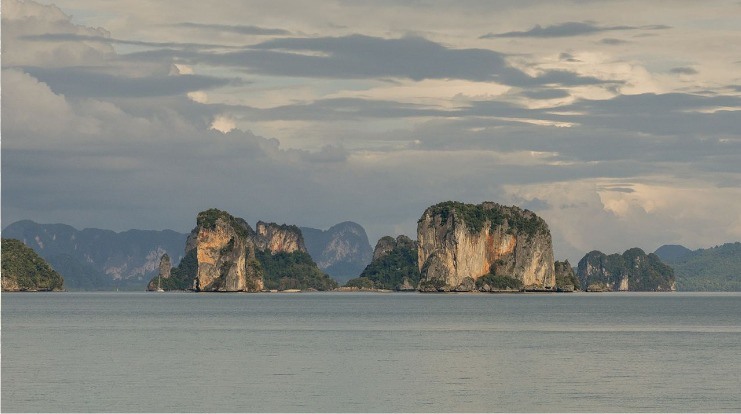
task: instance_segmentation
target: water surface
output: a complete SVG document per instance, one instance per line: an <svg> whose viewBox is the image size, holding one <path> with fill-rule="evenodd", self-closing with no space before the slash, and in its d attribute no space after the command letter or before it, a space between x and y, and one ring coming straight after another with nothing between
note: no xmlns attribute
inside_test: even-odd
<svg viewBox="0 0 741 414"><path fill-rule="evenodd" d="M2 411L232 412L397 411L411 412L468 411L741 411L741 294L676 293L554 294L379 294L343 293L259 294L113 293L64 293L2 294Z"/></svg>

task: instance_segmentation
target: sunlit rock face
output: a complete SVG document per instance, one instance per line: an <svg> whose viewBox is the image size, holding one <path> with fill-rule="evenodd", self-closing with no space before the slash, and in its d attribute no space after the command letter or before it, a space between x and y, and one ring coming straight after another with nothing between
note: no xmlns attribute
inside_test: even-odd
<svg viewBox="0 0 741 414"><path fill-rule="evenodd" d="M244 220L237 219L222 211L211 209L199 214L197 224L195 241L198 265L196 281L196 291L258 291L263 289L263 282L255 256L254 232Z"/></svg>
<svg viewBox="0 0 741 414"><path fill-rule="evenodd" d="M267 223L259 221L256 226L256 231L255 244L258 249L264 251L268 250L274 254L280 252L292 253L296 251L307 252L301 231L297 226L289 225L279 225L275 223Z"/></svg>
<svg viewBox="0 0 741 414"><path fill-rule="evenodd" d="M455 202L446 202L427 208L418 222L418 262L421 274L421 281L433 283L440 290L464 289L473 281L486 274L510 276L520 280L526 288L551 289L555 284L554 262L551 237L547 224L532 212L514 206L509 207L490 202L474 205Z"/></svg>

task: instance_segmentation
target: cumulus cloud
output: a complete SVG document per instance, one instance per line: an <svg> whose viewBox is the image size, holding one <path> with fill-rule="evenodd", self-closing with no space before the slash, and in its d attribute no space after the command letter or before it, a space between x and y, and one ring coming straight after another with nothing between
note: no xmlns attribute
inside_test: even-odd
<svg viewBox="0 0 741 414"><path fill-rule="evenodd" d="M225 115L217 115L211 124L210 129L212 129L224 133L228 133L236 128L236 124L233 118L229 116Z"/></svg>
<svg viewBox="0 0 741 414"><path fill-rule="evenodd" d="M114 50L110 45L101 43L90 43L77 41L76 37L81 36L105 38L109 36L108 32L100 28L91 28L73 24L69 18L57 7L53 5L44 5L31 1L8 0L2 2L2 27L3 49L2 63L3 67L16 66L37 66L54 67L96 65L114 56ZM71 36L71 39L57 42L37 42L23 41L25 37L43 34L51 32L63 36Z"/></svg>

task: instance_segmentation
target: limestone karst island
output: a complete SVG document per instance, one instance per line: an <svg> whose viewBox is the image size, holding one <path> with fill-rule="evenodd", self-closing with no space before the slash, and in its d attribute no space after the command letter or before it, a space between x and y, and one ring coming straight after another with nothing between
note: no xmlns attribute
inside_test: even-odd
<svg viewBox="0 0 741 414"><path fill-rule="evenodd" d="M358 277L347 282L343 290L365 289L434 292L461 292L572 291L579 288L582 283L568 263L554 261L551 235L547 223L533 212L516 207L487 202L477 205L454 202L445 202L430 207L424 211L418 222L416 242L405 236L380 238L372 260ZM301 230L296 226L258 222L254 230L245 220L215 208L199 213L196 226L187 238L184 255L177 267L170 268L169 256L163 255L159 268L159 274L149 281L148 290L191 290L203 292L240 292L317 290L324 291L338 288L338 284L318 267L308 252ZM582 279L596 290L672 290L673 275L667 265L657 269L658 258L652 256L645 266L652 277L643 277L641 271L616 275L612 269ZM622 283L612 282L618 276Z"/></svg>
<svg viewBox="0 0 741 414"><path fill-rule="evenodd" d="M416 241L404 235L382 237L372 250L362 226L351 222L341 223L326 231L283 224L257 222L254 228L244 220L219 209L210 209L197 214L195 228L188 234L133 230L121 233L95 229L76 230L66 225L40 225L27 220L11 224L3 232L18 240L3 240L3 291L79 290L116 290L120 286L127 290L171 290L206 292L317 291L341 290L447 292L473 292L670 291L676 290L674 270L655 254L634 247L621 254L587 253L575 268L567 261L555 261L551 235L548 224L533 212L519 207L486 202L477 205L448 201L431 206L424 211L418 221Z"/></svg>

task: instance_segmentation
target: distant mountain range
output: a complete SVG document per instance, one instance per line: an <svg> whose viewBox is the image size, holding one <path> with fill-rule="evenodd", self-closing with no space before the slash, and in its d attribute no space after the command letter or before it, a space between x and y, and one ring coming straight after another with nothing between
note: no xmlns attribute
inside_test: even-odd
<svg viewBox="0 0 741 414"><path fill-rule="evenodd" d="M6 227L3 231L3 237L17 239L33 249L64 277L66 290L143 290L149 280L157 271L160 258L166 252L176 264L182 258L187 235L173 231L130 230L118 233L113 231L91 228L80 230L65 224L39 224L29 220L22 220Z"/></svg>
<svg viewBox="0 0 741 414"><path fill-rule="evenodd" d="M741 291L741 243L735 242L721 245L706 249L691 250L683 246L677 245L665 245L656 250L655 254L674 269L678 291Z"/></svg>
<svg viewBox="0 0 741 414"><path fill-rule="evenodd" d="M364 228L356 223L348 221L336 225L325 231L317 229L305 227L300 228L302 232L305 244L309 253L320 268L341 284L353 278L357 277L372 260L373 251Z"/></svg>
<svg viewBox="0 0 741 414"><path fill-rule="evenodd" d="M40 224L27 219L8 225L2 232L3 238L18 239L31 248L64 277L65 288L69 290L144 290L149 280L157 275L160 257L167 253L175 267L184 256L187 234L173 231L131 230L120 232L91 228L80 230L65 224ZM341 283L359 275L371 259L372 251L365 230L357 223L345 222L336 225L325 231L306 227L301 228L307 249L319 268Z"/></svg>

